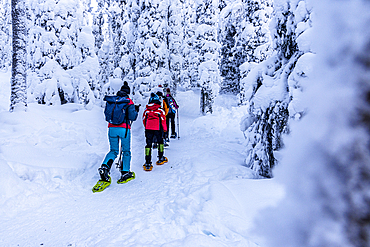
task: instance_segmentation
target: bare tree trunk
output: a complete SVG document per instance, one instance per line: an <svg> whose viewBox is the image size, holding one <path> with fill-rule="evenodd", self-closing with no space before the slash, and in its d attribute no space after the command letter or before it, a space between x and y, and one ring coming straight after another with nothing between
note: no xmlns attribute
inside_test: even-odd
<svg viewBox="0 0 370 247"><path fill-rule="evenodd" d="M201 114L205 115L208 113L213 113L213 108L212 110L213 102L213 97L212 92L208 87L202 86L201 91L201 98L200 102Z"/></svg>
<svg viewBox="0 0 370 247"><path fill-rule="evenodd" d="M14 111L15 109L26 110L27 106L26 78L26 36L27 32L26 27L26 8L24 0L12 0L11 4L12 10L12 23L13 39L12 44L13 48L12 59L12 72L11 83L10 112Z"/></svg>

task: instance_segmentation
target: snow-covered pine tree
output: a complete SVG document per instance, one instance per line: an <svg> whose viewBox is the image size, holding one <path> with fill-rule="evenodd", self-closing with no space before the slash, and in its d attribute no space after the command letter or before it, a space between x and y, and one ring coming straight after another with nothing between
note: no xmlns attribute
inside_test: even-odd
<svg viewBox="0 0 370 247"><path fill-rule="evenodd" d="M109 81L111 67L109 63L110 61L110 42L106 41L101 45L101 46L98 53L99 67L100 68L99 75L99 85L101 85L101 87L104 87ZM95 42L96 44L96 40L95 38Z"/></svg>
<svg viewBox="0 0 370 247"><path fill-rule="evenodd" d="M74 98L75 102L83 103L85 106L90 107L95 101L101 97L101 90L102 86L100 83L97 69L99 65L98 58L96 55L96 50L94 46L94 37L92 33L92 29L89 24L89 13L91 4L91 0L81 0L74 4L75 12L74 18L76 27L76 39L71 39L74 43L73 46L76 51L75 53L78 58L78 63L74 68L67 71L70 76L73 83L74 91ZM83 81L86 80L86 83Z"/></svg>
<svg viewBox="0 0 370 247"><path fill-rule="evenodd" d="M11 41L12 43L11 34L12 36L11 29L11 1L9 0L0 0L0 70L7 70L11 64L12 58L11 60L12 52L12 46Z"/></svg>
<svg viewBox="0 0 370 247"><path fill-rule="evenodd" d="M47 1L41 0L29 2L31 25L28 46L28 87L33 100L46 104L56 104L72 102L82 102L87 103L86 99L80 100L86 96L81 96L81 92L86 91L88 87L79 80L84 78L92 91L99 88L96 77L98 64L94 49L94 45L90 41L92 36L90 28L86 24L86 20L84 16L84 7L77 1L62 0L58 1L51 0ZM89 101L93 100L95 91ZM78 70L75 66L79 66Z"/></svg>
<svg viewBox="0 0 370 247"><path fill-rule="evenodd" d="M109 77L112 76L115 62L114 58L115 54L115 46L112 40L116 36L111 32L116 32L118 28L116 24L117 19L116 18L120 11L120 7L118 9L114 1L113 4L116 7L110 8L111 4L111 0L98 0L97 5L93 12L93 19L92 32L95 39L95 51L98 56L100 68L99 75L99 89L109 82ZM112 26L114 29L113 31Z"/></svg>
<svg viewBox="0 0 370 247"><path fill-rule="evenodd" d="M26 11L26 5L24 0L12 0L11 5L12 13L11 11L12 19L12 46L13 50L12 59L12 69L11 84L10 107L10 111L21 110L26 110L27 106L26 76L26 53L27 33L26 22L27 24L25 9Z"/></svg>
<svg viewBox="0 0 370 247"><path fill-rule="evenodd" d="M123 84L122 75L122 70L118 67L114 70L113 75L113 76L109 78L109 82L103 86L102 91L103 95L116 95L116 94L120 89ZM104 104L102 100L102 105Z"/></svg>
<svg viewBox="0 0 370 247"><path fill-rule="evenodd" d="M120 53L116 60L118 61L118 65L122 71L122 79L123 79L131 84L135 81L134 75L134 65L135 57L133 53L133 49L135 42L135 37L136 31L132 28L134 24L132 22L131 17L131 13L136 9L130 7L130 2L125 0L126 1L121 1L120 7L121 9L117 30L118 28L119 32L118 37L115 41L115 52ZM135 94L135 91L133 89L132 94Z"/></svg>
<svg viewBox="0 0 370 247"><path fill-rule="evenodd" d="M171 80L171 76L169 72L168 65L167 32L168 34L168 1L153 0L147 1L148 0L143 0L138 2L141 10L140 15L137 21L138 27L138 33L134 49L135 59L135 67L136 78L134 87L137 88L141 95L147 95L150 90L160 84L169 84Z"/></svg>
<svg viewBox="0 0 370 247"><path fill-rule="evenodd" d="M120 47L121 55L121 59L119 62L119 67L121 68L122 72L122 78L126 81L131 83L132 84L134 82L135 78L135 65L134 67L135 61L135 57L133 53L132 51L131 53L133 42L130 40L134 38L134 36L130 27L132 24L131 22L127 22L122 28L121 40L122 46ZM135 94L135 92L133 89L132 93Z"/></svg>
<svg viewBox="0 0 370 247"><path fill-rule="evenodd" d="M104 12L105 10L104 5L105 1L103 0L97 0L97 7L96 11L93 12L93 26L92 24L94 39L95 37L95 43L96 53L97 55L99 51L102 47L104 40L104 36L103 32L105 20L104 19Z"/></svg>
<svg viewBox="0 0 370 247"><path fill-rule="evenodd" d="M368 1L350 1L317 0L309 2L315 15L311 38L317 54L313 62L314 69L304 88L303 101L308 110L302 120L291 126L291 135L285 140L286 146L282 151L282 165L275 169L275 179L284 185L286 195L278 205L263 212L255 228L267 242L260 245L274 247L297 246L307 247L318 246L359 247L370 246L370 230L369 226L370 212L370 199L369 195L370 185L370 152L369 148L370 136L370 103L369 99L370 91L370 32L368 27L370 20L370 5Z"/></svg>
<svg viewBox="0 0 370 247"><path fill-rule="evenodd" d="M74 89L70 75L66 71L72 68L81 62L80 52L76 50L76 45L79 29L83 22L83 16L79 6L78 2L74 2L63 0L57 2L52 0L50 1L39 0L29 2L30 14L30 27L28 45L28 73L27 71L29 94L33 97L29 100L34 100L44 104L57 104L70 102L74 102Z"/></svg>
<svg viewBox="0 0 370 247"><path fill-rule="evenodd" d="M239 56L236 47L236 38L238 34L238 31L241 32L244 18L244 11L243 6L241 0L227 4L229 5L225 6L220 14L219 23L219 34L218 38L221 45L220 54L221 58L220 67L220 74L222 78L220 93L229 93L238 94L240 90L240 65L244 62L243 58Z"/></svg>
<svg viewBox="0 0 370 247"><path fill-rule="evenodd" d="M248 155L246 159L246 165L257 171L263 176L268 177L272 177L272 168L277 164L276 153L283 145L281 138L283 134L289 132L288 125L289 116L296 117L302 114L303 109L298 108L299 104L300 83L306 78L309 71L309 66L300 66L304 60L310 60L310 51L309 44L306 40L306 34L311 26L310 19L310 12L306 7L305 1L300 0L285 2L275 1L274 9L275 11L272 25L273 29L273 45L276 52L268 59L257 64L258 60L241 65L241 72L247 75L242 80L242 93L245 100L249 100L249 111L244 120L241 127L246 137ZM305 57L301 55L308 53ZM251 57L251 53L247 56Z"/></svg>
<svg viewBox="0 0 370 247"><path fill-rule="evenodd" d="M161 1L158 4L157 16L158 16L154 22L153 28L153 32L152 36L156 38L154 40L159 44L153 43L156 47L156 52L155 50L157 63L156 76L153 86L155 87L159 85L169 86L175 89L171 71L169 67L170 63L169 45L170 40L169 39L169 26L168 28L170 14L169 13L170 8L169 7L169 0ZM173 62L177 59L173 59L171 64L173 65L177 64Z"/></svg>
<svg viewBox="0 0 370 247"><path fill-rule="evenodd" d="M169 21L168 28L169 28L168 35L168 40L169 62L169 69L171 73L172 77L171 84L169 85L163 85L163 87L168 87L171 89L171 93L174 97L176 95L177 87L180 83L180 76L182 65L182 59L181 50L183 38L182 17L181 13L182 3L178 0L170 0L169 10L168 15L168 23Z"/></svg>
<svg viewBox="0 0 370 247"><path fill-rule="evenodd" d="M125 0L121 0L112 2L110 10L112 24L111 24L113 48L113 64L114 68L120 67L120 62L125 54L127 54L126 41L127 32L125 29L126 24L128 23L129 19L127 15L126 4Z"/></svg>
<svg viewBox="0 0 370 247"><path fill-rule="evenodd" d="M95 40L96 54L98 53L102 46L104 42L113 42L114 38L113 32L115 32L117 28L117 15L120 15L121 10L119 6L117 1L113 0L96 0L96 5L92 11L92 17L93 21L92 30Z"/></svg>
<svg viewBox="0 0 370 247"><path fill-rule="evenodd" d="M154 77L152 67L154 67L154 46L151 38L149 32L151 18L149 13L156 10L151 10L152 7L151 2L147 1L138 0L138 1L133 0L134 7L138 6L136 9L135 7L131 17L134 18L134 24L137 29L136 38L135 36L133 51L135 58L135 74L134 91L140 93L141 97L150 90L152 81Z"/></svg>
<svg viewBox="0 0 370 247"><path fill-rule="evenodd" d="M269 24L271 19L272 9L272 0L244 0L245 14L246 25L244 30L244 37L240 37L242 42L239 44L245 48L248 56L247 61L259 63L265 60L271 55L271 37L269 29Z"/></svg>
<svg viewBox="0 0 370 247"><path fill-rule="evenodd" d="M227 5L227 0L219 0L219 7L218 5L219 11L222 11Z"/></svg>
<svg viewBox="0 0 370 247"><path fill-rule="evenodd" d="M140 84L136 82L137 75L136 68L136 52L135 54L136 41L139 37L138 28L138 21L140 17L141 10L139 4L139 0L127 0L127 13L129 20L128 29L127 24L125 29L127 32L126 36L127 40L125 44L126 54L122 58L120 65L122 69L123 73L125 76L125 80L131 83L132 93L135 97L141 98L141 93L137 94L140 90Z"/></svg>
<svg viewBox="0 0 370 247"><path fill-rule="evenodd" d="M244 18L244 22L237 27L237 32L235 54L236 63L239 64L240 74L240 78L241 82L239 87L240 91L240 103L245 104L250 100L248 92L246 92L247 88L250 88L249 83L242 82L249 72L250 66L260 63L270 57L272 52L271 36L269 26L272 16L272 0L243 0ZM246 64L242 65L244 63L248 63Z"/></svg>
<svg viewBox="0 0 370 247"><path fill-rule="evenodd" d="M92 29L88 26L82 26L80 32L78 32L76 47L80 54L81 58L81 62L76 66L72 69L68 71L72 78L75 91L75 95L77 98L77 102L84 104L88 109L95 103L95 99L99 99L102 95L101 90L102 86L99 82L99 70L95 69L99 67L99 63L98 58L95 53L94 43L95 43L94 37L92 33Z"/></svg>
<svg viewBox="0 0 370 247"><path fill-rule="evenodd" d="M183 34L184 32L183 40L184 38L183 44L181 48L182 60L182 67L180 76L181 78L181 87L188 89L199 87L198 83L199 75L198 77L199 58L198 60L199 55L196 49L195 44L195 31L197 26L196 21L196 17L195 2L192 0L185 0L183 4L182 15L183 16L182 20Z"/></svg>
<svg viewBox="0 0 370 247"><path fill-rule="evenodd" d="M219 79L218 56L219 45L217 41L217 32L218 4L218 0L202 0L196 3L196 23L198 24L195 35L196 48L199 55L199 81L201 89L200 110L202 114L211 113L213 112L213 105L214 99L219 90Z"/></svg>

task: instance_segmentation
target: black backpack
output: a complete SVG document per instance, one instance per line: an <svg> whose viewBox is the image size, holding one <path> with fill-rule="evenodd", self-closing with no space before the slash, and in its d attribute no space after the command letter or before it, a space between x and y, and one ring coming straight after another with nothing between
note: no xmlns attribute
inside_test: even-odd
<svg viewBox="0 0 370 247"><path fill-rule="evenodd" d="M122 124L126 119L127 121L126 113L128 105L130 101L129 99L125 97L115 96L105 96L103 101L106 101L106 104L104 112L105 116L105 120L110 123L116 125Z"/></svg>

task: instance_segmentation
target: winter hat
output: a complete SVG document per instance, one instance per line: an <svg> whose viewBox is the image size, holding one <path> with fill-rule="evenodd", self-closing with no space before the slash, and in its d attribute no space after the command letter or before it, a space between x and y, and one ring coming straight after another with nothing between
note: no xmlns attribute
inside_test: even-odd
<svg viewBox="0 0 370 247"><path fill-rule="evenodd" d="M157 95L153 93L151 93L151 98L150 96L149 103L151 103L160 104L160 100L158 96L159 95Z"/></svg>
<svg viewBox="0 0 370 247"><path fill-rule="evenodd" d="M170 88L168 88L166 89L167 93L170 93Z"/></svg>
<svg viewBox="0 0 370 247"><path fill-rule="evenodd" d="M155 93L160 97L163 97L163 93L159 91L160 92Z"/></svg>
<svg viewBox="0 0 370 247"><path fill-rule="evenodd" d="M120 91L121 91L126 94L129 95L130 93L130 87L128 85L127 81L124 81L124 85L121 87Z"/></svg>

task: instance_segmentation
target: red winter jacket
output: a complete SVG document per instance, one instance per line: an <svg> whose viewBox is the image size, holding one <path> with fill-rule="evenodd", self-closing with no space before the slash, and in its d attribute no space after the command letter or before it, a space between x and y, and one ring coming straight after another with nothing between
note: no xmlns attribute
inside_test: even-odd
<svg viewBox="0 0 370 247"><path fill-rule="evenodd" d="M147 105L145 110L143 114L143 123L145 127L145 129L150 130L160 130L162 126L163 132L167 132L166 118L164 110L159 107L162 107L158 104L156 104L152 103Z"/></svg>

